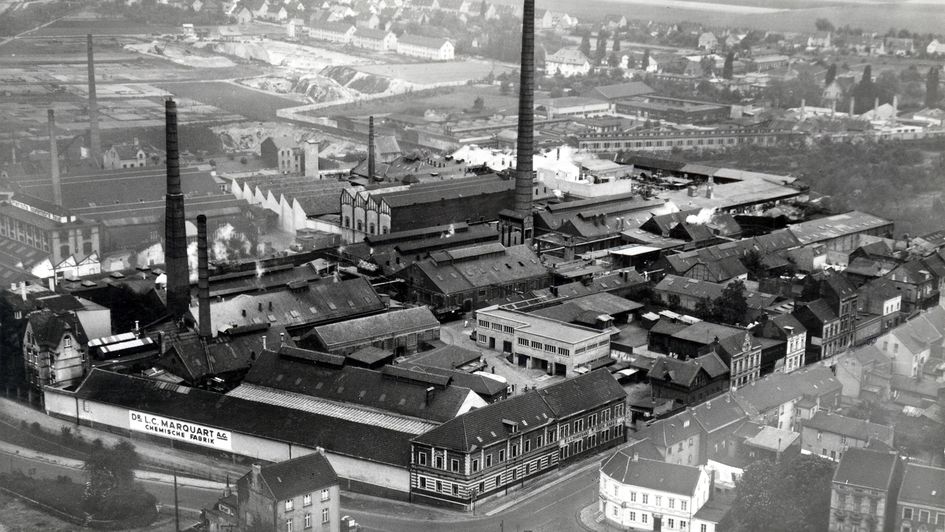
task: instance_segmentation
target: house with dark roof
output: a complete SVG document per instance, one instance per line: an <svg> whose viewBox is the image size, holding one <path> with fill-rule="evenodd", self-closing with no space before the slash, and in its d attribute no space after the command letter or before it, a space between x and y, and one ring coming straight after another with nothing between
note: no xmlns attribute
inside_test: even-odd
<svg viewBox="0 0 945 532"><path fill-rule="evenodd" d="M713 479L704 467L681 465L640 457L639 453L628 449L623 449L616 452L603 461L600 470L598 511L608 524L624 529L647 530L714 530L718 522L699 515L700 511L713 495Z"/></svg>
<svg viewBox="0 0 945 532"><path fill-rule="evenodd" d="M762 351L761 374L766 375L773 372L783 372L788 373L799 369L805 365L805 357L807 332L803 325L793 316L789 314L774 315L769 318L766 314L761 316L761 322L752 329L752 333L757 337L773 341L773 344L769 342Z"/></svg>
<svg viewBox="0 0 945 532"><path fill-rule="evenodd" d="M701 302L711 303L721 296L725 287L724 284L668 274L652 289L664 303L671 307L675 306L692 311L696 310ZM777 295L763 293L758 291L749 290L744 293L748 309L745 320L752 321L765 314L765 310L774 304L778 299Z"/></svg>
<svg viewBox="0 0 945 532"><path fill-rule="evenodd" d="M507 399L465 413L411 440L411 492L413 499L468 509L474 501L497 494L505 488L592 455L625 441L625 391L607 370L601 369Z"/></svg>
<svg viewBox="0 0 945 532"><path fill-rule="evenodd" d="M835 410L838 406L842 389L842 384L827 367L815 365L805 367L791 373L774 373L734 391L733 398L746 413L749 419L757 423L775 427L785 430L799 431L801 422L813 416L815 412Z"/></svg>
<svg viewBox="0 0 945 532"><path fill-rule="evenodd" d="M841 332L841 326L840 319L831 307L829 303L823 299L817 299L807 302L796 302L792 314L807 330L807 348L805 356L806 365L823 360L830 360L850 345L843 342L844 336Z"/></svg>
<svg viewBox="0 0 945 532"><path fill-rule="evenodd" d="M802 422L800 431L803 449L808 452L835 460L842 459L845 452L850 449L866 447L872 443L882 443L892 448L894 432L891 427L833 413L825 412L818 412L811 418Z"/></svg>
<svg viewBox="0 0 945 532"><path fill-rule="evenodd" d="M901 485L899 490L895 512L895 530L904 531L918 531L923 529L940 531L945 524L945 469L911 462L905 465Z"/></svg>
<svg viewBox="0 0 945 532"><path fill-rule="evenodd" d="M696 404L728 390L729 386L729 369L714 351L701 356L684 360L680 360L665 356L659 357L648 375L653 399L670 399L682 406Z"/></svg>
<svg viewBox="0 0 945 532"><path fill-rule="evenodd" d="M903 295L902 302L902 311L907 314L920 310L931 308L939 303L940 295L938 288L938 281L930 268L918 260L913 260L901 264L886 275L887 279L893 282Z"/></svg>
<svg viewBox="0 0 945 532"><path fill-rule="evenodd" d="M492 304L506 302L515 295L545 288L551 285L551 274L535 252L528 245L504 246L496 241L457 249L449 249L432 252L429 257L414 263L406 269L404 276L407 282L408 293L415 302L428 305L438 313L461 311L466 312Z"/></svg>
<svg viewBox="0 0 945 532"><path fill-rule="evenodd" d="M744 473L745 468L757 461L766 460L773 462L792 459L799 454L801 450L799 434L790 430L780 429L746 420L739 423L725 433L723 440L713 444L708 451L706 469L714 474L715 488L723 490L733 490L738 480Z"/></svg>
<svg viewBox="0 0 945 532"><path fill-rule="evenodd" d="M56 312L49 309L41 309L28 314L23 340L23 355L27 381L34 387L41 388L48 385L67 387L79 384L87 371L89 364L86 347L88 340L82 324L73 311Z"/></svg>
<svg viewBox="0 0 945 532"><path fill-rule="evenodd" d="M871 530L892 530L897 502L897 492L901 470L897 453L865 449L850 449L841 460L832 478L829 521L829 531L849 530L849 523L859 523Z"/></svg>
<svg viewBox="0 0 945 532"><path fill-rule="evenodd" d="M597 98L609 101L614 101L626 98L653 93L653 89L644 83L639 81L632 81L630 82L594 87L587 95L591 97Z"/></svg>
<svg viewBox="0 0 945 532"><path fill-rule="evenodd" d="M371 345L392 351L397 356L414 353L425 343L439 339L440 323L427 306L419 306L340 322L317 326L301 337L300 344L334 354L347 355L362 347Z"/></svg>
<svg viewBox="0 0 945 532"><path fill-rule="evenodd" d="M148 156L143 147L136 143L134 144L119 144L113 145L102 154L103 158L103 167L109 170L145 167L147 163Z"/></svg>
<svg viewBox="0 0 945 532"><path fill-rule="evenodd" d="M341 532L340 481L323 450L285 461L267 465L253 464L251 471L236 481L239 524L242 529L301 530L315 529L333 532Z"/></svg>

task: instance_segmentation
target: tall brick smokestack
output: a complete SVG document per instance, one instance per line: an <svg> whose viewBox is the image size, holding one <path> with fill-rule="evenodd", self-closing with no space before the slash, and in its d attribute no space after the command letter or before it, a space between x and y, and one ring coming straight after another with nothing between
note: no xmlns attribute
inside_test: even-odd
<svg viewBox="0 0 945 532"><path fill-rule="evenodd" d="M532 209L533 163L534 141L534 89L535 67L534 29L535 0L525 0L523 11L523 25L522 38L517 145L517 164L515 176L515 211L523 215L530 215Z"/></svg>
<svg viewBox="0 0 945 532"><path fill-rule="evenodd" d="M167 281L167 308L172 317L177 320L186 314L190 301L189 276L184 204L180 178L177 115L176 103L169 98L166 102L166 159L167 185L165 223L165 257Z"/></svg>
<svg viewBox="0 0 945 532"><path fill-rule="evenodd" d="M87 34L88 87L89 97L88 103L90 124L89 142L90 156L96 167L101 167L103 163L101 158L102 154L100 133L99 129L97 100L95 80L92 34Z"/></svg>
<svg viewBox="0 0 945 532"><path fill-rule="evenodd" d="M374 116L369 116L369 128L368 151L368 174L369 180L373 180L375 176L375 144L374 121Z"/></svg>
<svg viewBox="0 0 945 532"><path fill-rule="evenodd" d="M48 125L50 148L50 167L53 197L53 202L58 206L62 206L62 198L59 163L58 150L55 128L55 118L53 109L48 109Z"/></svg>
<svg viewBox="0 0 945 532"><path fill-rule="evenodd" d="M209 270L208 253L207 230L207 220L205 215L202 214L197 216L197 247L198 269L198 298L199 310L198 308L199 333L200 337L206 341L210 340L212 336L209 294Z"/></svg>

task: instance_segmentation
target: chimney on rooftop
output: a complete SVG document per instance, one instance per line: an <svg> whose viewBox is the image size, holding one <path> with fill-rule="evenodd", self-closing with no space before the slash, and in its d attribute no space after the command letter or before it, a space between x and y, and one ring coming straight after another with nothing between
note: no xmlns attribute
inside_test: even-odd
<svg viewBox="0 0 945 532"><path fill-rule="evenodd" d="M198 299L199 307L198 311L199 327L199 335L206 342L210 342L212 335L210 309L209 271L208 256L207 227L207 220L205 215L202 214L197 216L197 248L198 270Z"/></svg>
<svg viewBox="0 0 945 532"><path fill-rule="evenodd" d="M89 101L88 101L90 125L89 138L90 159L93 161L96 168L100 168L102 164L101 153L101 142L98 119L93 50L92 38L92 34L87 34L87 43L88 83Z"/></svg>
<svg viewBox="0 0 945 532"><path fill-rule="evenodd" d="M166 102L166 181L167 187L165 221L165 257L167 281L167 309L174 320L180 320L187 312L190 301L189 275L185 221L184 202L180 177L176 103L169 98Z"/></svg>
<svg viewBox="0 0 945 532"><path fill-rule="evenodd" d="M54 110L48 109L48 129L50 148L50 168L52 185L53 201L57 206L62 206L62 198L59 163L58 150L55 128L55 121Z"/></svg>
<svg viewBox="0 0 945 532"><path fill-rule="evenodd" d="M854 116L855 102L855 97L851 97L849 107L849 116L852 117Z"/></svg>
<svg viewBox="0 0 945 532"><path fill-rule="evenodd" d="M425 403L428 407L430 405L433 399L435 392L435 387L431 386L426 389L425 398Z"/></svg>
<svg viewBox="0 0 945 532"><path fill-rule="evenodd" d="M368 151L368 179L373 180L375 176L375 143L374 120L374 116L369 116L369 128Z"/></svg>

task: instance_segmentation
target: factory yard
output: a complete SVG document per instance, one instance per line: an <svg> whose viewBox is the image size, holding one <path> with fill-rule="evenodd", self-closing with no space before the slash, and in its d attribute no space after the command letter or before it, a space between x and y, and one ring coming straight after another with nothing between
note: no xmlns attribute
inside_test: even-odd
<svg viewBox="0 0 945 532"><path fill-rule="evenodd" d="M496 75L514 70L511 66L491 62L476 60L427 63L399 64L395 65L383 64L355 67L358 71L405 81L416 85L427 86L438 86L448 84L461 84L470 81L477 81L487 77L490 72Z"/></svg>

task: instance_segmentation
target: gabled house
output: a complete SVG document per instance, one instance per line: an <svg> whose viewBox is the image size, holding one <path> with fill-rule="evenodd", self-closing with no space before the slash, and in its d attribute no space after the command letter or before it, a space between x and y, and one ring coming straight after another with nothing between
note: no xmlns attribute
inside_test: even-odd
<svg viewBox="0 0 945 532"><path fill-rule="evenodd" d="M35 387L40 388L47 385L62 386L72 386L80 383L88 368L86 345L88 341L84 328L73 311L58 312L48 309L42 309L30 313L27 317L27 322L23 340L23 354L27 380Z"/></svg>
<svg viewBox="0 0 945 532"><path fill-rule="evenodd" d="M698 47L703 50L710 51L715 51L718 47L718 40L715 35L711 32L704 32L699 35L698 40Z"/></svg>
<svg viewBox="0 0 945 532"><path fill-rule="evenodd" d="M340 504L340 480L322 450L290 460L267 465L253 464L251 471L237 481L237 504L240 530L321 530L329 532L340 532L342 518Z"/></svg>
<svg viewBox="0 0 945 532"><path fill-rule="evenodd" d="M940 297L938 290L938 281L927 266L917 259L900 264L885 277L893 282L902 293L902 312L909 314L915 311L929 308L938 304Z"/></svg>
<svg viewBox="0 0 945 532"><path fill-rule="evenodd" d="M124 144L112 145L103 155L103 165L105 169L116 169L139 168L145 167L147 162L147 153L136 143L134 144Z"/></svg>
<svg viewBox="0 0 945 532"><path fill-rule="evenodd" d="M587 57L579 50L575 48L563 48L552 54L545 57L545 73L550 76L554 76L559 74L564 77L569 77L587 74L591 68L591 64Z"/></svg>
<svg viewBox="0 0 945 532"><path fill-rule="evenodd" d="M851 523L857 523L856 529L863 528L869 530L893 530L894 514L896 508L897 478L900 465L897 453L865 449L850 449L840 461L832 480L829 519L829 532L838 532L851 529Z"/></svg>
<svg viewBox="0 0 945 532"><path fill-rule="evenodd" d="M399 37L397 43L397 54L438 61L448 61L454 59L454 44L448 39L405 34Z"/></svg>
<svg viewBox="0 0 945 532"><path fill-rule="evenodd" d="M805 365L805 356L807 339L806 328L791 314L772 316L766 319L762 317L762 322L753 329L753 334L759 337L778 341L776 354L771 361L763 351L761 371L763 375L772 372L780 372L789 373L799 369Z"/></svg>
<svg viewBox="0 0 945 532"><path fill-rule="evenodd" d="M837 315L823 298L803 303L797 303L791 314L807 329L807 345L805 359L806 363L809 364L823 360L830 360L834 356L843 351L849 345L843 343L840 320Z"/></svg>
<svg viewBox="0 0 945 532"><path fill-rule="evenodd" d="M874 423L868 421L827 412L819 412L811 418L801 423L801 438L803 449L808 452L835 460L841 460L848 449L855 449L864 448L871 444L881 443L892 449L894 432L891 427Z"/></svg>
<svg viewBox="0 0 945 532"><path fill-rule="evenodd" d="M933 357L938 360L942 359L943 334L942 330L945 326L930 319L924 313L902 324L876 339L875 345L892 360L892 374L916 378L923 375L925 364Z"/></svg>
<svg viewBox="0 0 945 532"><path fill-rule="evenodd" d="M712 352L699 357L682 360L664 356L658 358L648 375L653 399L670 399L681 405L697 404L726 391L729 386L728 379L729 369L716 353Z"/></svg>

